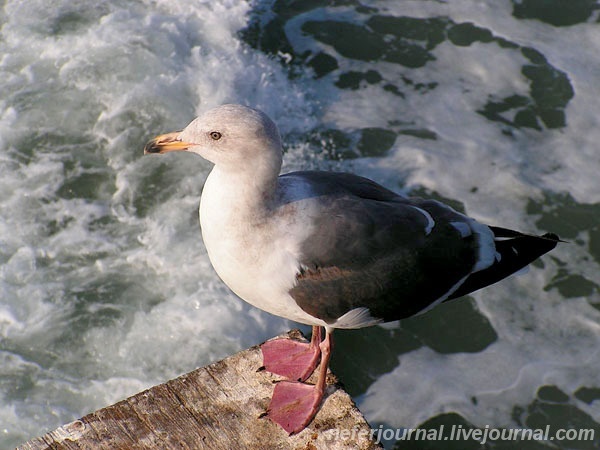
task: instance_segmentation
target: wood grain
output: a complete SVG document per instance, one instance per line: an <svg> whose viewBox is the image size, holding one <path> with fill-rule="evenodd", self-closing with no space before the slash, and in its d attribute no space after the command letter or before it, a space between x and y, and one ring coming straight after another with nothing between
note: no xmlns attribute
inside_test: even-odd
<svg viewBox="0 0 600 450"><path fill-rule="evenodd" d="M327 395L319 412L308 428L291 437L277 425L265 418L259 418L269 404L274 382L282 378L263 371L256 371L263 364L260 348L256 346L208 366L198 369L90 414L19 446L17 450L124 449L159 449L163 450L206 449L216 450L245 449L334 449L382 449L371 439L369 426L349 396L336 384L333 375L329 374ZM294 330L284 336L295 339L304 339L298 330Z"/></svg>

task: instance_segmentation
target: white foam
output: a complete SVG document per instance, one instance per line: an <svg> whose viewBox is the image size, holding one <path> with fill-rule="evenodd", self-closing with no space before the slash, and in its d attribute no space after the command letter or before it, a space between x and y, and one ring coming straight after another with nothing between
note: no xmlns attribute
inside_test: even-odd
<svg viewBox="0 0 600 450"><path fill-rule="evenodd" d="M426 347L400 357L400 365L390 373L379 378L369 389L360 403L361 410L374 422L384 422L393 427L414 427L431 417L447 411L456 411L476 426L514 427L511 405L526 406L534 400L537 389L544 384L556 385L565 392L572 393L580 386L595 385L598 381L596 364L598 340L598 321L600 313L591 310L585 302L567 305L554 293L545 293L539 302L552 303L553 307L535 305L535 314L526 311L533 305L526 299L536 297L538 292L542 292L542 285L517 286L512 282L503 282L502 288L487 289L478 304L499 334L499 339L480 353L438 354ZM598 421L600 417L599 409L581 404L576 405ZM583 319L588 314L594 318Z"/></svg>
<svg viewBox="0 0 600 450"><path fill-rule="evenodd" d="M289 116L288 131L308 120L300 87L290 88L284 71L264 55L243 49L236 32L247 22L248 2L156 2L124 6L108 3L95 8L68 1L49 4L33 1L26 4L8 1L4 9L0 69L0 131L2 150L0 176L0 349L9 348L0 372L9 392L0 391L0 397L10 396L10 403L0 405L0 447L9 447L149 386L249 346L290 326L281 320L268 320L266 314L250 310L224 288L210 267L200 237L197 214L200 191L208 166L199 159L157 160L142 157L143 144L151 135L184 125L202 108L233 100L261 106L274 115ZM72 12L90 20L78 29L54 36L48 28L60 22L60 14ZM22 398L10 390L11 380L23 380L29 372L32 386ZM267 91L290 92L281 102L271 103ZM87 180L91 195L76 191ZM160 201L147 200L152 195L162 196Z"/></svg>

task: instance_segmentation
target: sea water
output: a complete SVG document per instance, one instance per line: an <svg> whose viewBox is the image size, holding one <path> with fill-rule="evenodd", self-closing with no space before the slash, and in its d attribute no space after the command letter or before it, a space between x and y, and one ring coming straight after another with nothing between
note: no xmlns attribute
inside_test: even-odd
<svg viewBox="0 0 600 450"><path fill-rule="evenodd" d="M285 170L315 168L351 171L372 178L396 191L441 199L483 222L533 233L554 231L567 241L519 276L418 317L383 327L337 332L333 368L374 427L399 429L442 424L481 428L588 427L600 431L600 181L600 29L598 4L593 1L398 1L346 2L129 0L4 1L0 16L0 448L9 448L151 386L255 344L297 325L250 307L227 290L211 268L200 235L196 208L210 164L190 154L143 157L142 147L151 136L182 128L205 109L230 101L261 108L276 120L285 142ZM592 443L579 443L577 448L594 448Z"/></svg>

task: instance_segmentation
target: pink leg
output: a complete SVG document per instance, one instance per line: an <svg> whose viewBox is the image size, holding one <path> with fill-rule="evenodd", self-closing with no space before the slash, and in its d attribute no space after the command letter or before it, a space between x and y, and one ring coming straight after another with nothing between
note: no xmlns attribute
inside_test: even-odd
<svg viewBox="0 0 600 450"><path fill-rule="evenodd" d="M318 362L321 352L320 348L321 338L321 327L313 325L311 342L307 343L285 338L268 341L261 345L261 349L263 356L263 368L269 372L283 376L291 380L304 381L312 374Z"/></svg>
<svg viewBox="0 0 600 450"><path fill-rule="evenodd" d="M331 353L332 345L331 333L327 329L324 341L319 345L322 356L316 385L290 381L282 381L276 384L272 398L266 413L269 418L280 425L288 434L294 434L303 430L312 420L318 411L325 392L327 371Z"/></svg>

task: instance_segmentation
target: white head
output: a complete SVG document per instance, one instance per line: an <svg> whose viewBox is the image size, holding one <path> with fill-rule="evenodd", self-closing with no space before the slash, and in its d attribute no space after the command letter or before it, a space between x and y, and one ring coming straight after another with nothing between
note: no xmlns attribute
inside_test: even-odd
<svg viewBox="0 0 600 450"><path fill-rule="evenodd" d="M282 148L280 136L276 126L268 116L262 112L245 106L233 104L226 104L210 110L192 121L183 131L164 134L152 139L144 148L144 153L164 153L172 151L189 151L199 155L223 169L232 171L265 169L277 175L281 167L282 157Z"/></svg>

